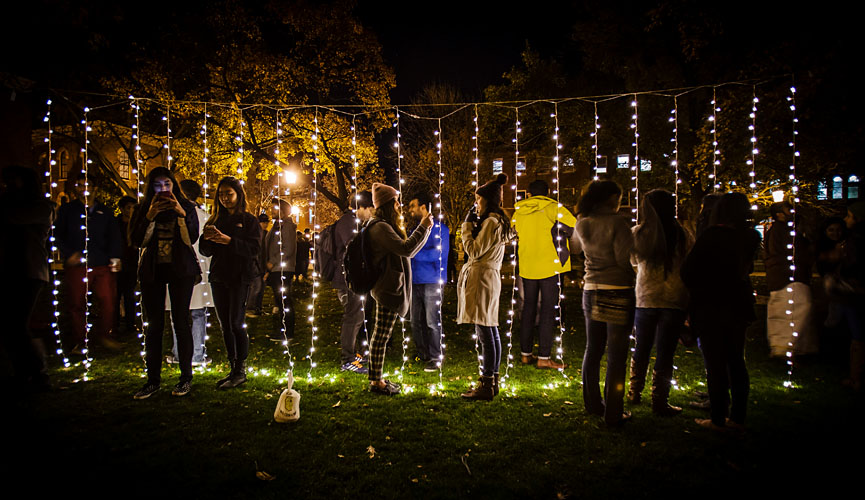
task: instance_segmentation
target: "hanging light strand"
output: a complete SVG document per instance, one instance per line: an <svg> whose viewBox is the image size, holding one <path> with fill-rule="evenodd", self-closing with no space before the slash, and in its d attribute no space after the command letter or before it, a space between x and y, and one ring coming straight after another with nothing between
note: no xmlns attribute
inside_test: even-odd
<svg viewBox="0 0 865 500"><path fill-rule="evenodd" d="M717 131L719 116L721 109L718 103L716 94L717 88L713 86L713 97L711 102L712 110L709 117L709 121L712 122L710 132L713 138L712 142L713 150L712 174L709 176L712 184L713 192L717 192L720 188L717 172L718 168L721 164L721 153L719 146Z"/></svg>
<svg viewBox="0 0 865 500"><path fill-rule="evenodd" d="M313 227L312 250L312 259L313 269L315 268L315 241L318 237L318 223L316 217L317 181L317 172L320 159L318 155L320 132L318 120L319 112L318 107L316 107L313 123L314 125L314 132L311 136L314 156L313 161L312 189L310 205L310 221ZM307 319L310 325L311 337L310 345L308 354L309 366L307 377L311 382L312 379L312 369L317 367L317 363L312 359L316 349L315 343L317 339L317 329L315 321L315 304L317 296L317 291L318 283L317 274L314 270L312 274L313 280L310 296L310 302L307 306L308 315Z"/></svg>
<svg viewBox="0 0 865 500"><path fill-rule="evenodd" d="M401 150L401 144L400 121L401 115L398 107L395 108L396 117L393 126L396 130L396 139L392 146L396 149L397 159L397 167L396 171L398 178L398 188L401 197L404 180L401 175L401 161L403 157ZM405 319L402 317L398 317L402 333L402 361L400 369L396 373L400 381L402 381L406 363L409 360L407 355L409 340L405 326ZM364 330L367 335L367 339L364 345L368 347L368 333L366 327L366 321L364 321ZM400 222L404 220L402 215L400 215ZM368 349L364 354L368 356Z"/></svg>
<svg viewBox="0 0 865 500"><path fill-rule="evenodd" d="M432 236L438 239L437 243L439 268L438 279L438 298L436 302L436 306L438 310L437 320L440 333L440 339L441 353L436 363L439 374L438 390L444 389L443 382L442 365L445 357L444 353L446 349L445 336L442 318L443 289L444 287L441 278L441 273L443 261L443 249L441 239L441 227L444 217L442 207L442 188L444 183L443 160L443 152L442 148L443 136L441 122L441 117L437 121L437 128L434 133L436 141L437 162L438 172L438 181L435 196L435 208L437 212L437 216L433 228L431 228ZM434 388L430 388L432 393ZM436 227L439 231L436 233Z"/></svg>
<svg viewBox="0 0 865 500"><path fill-rule="evenodd" d="M62 358L63 365L68 368L72 364L63 350L60 331L59 292L60 281L57 270L58 264L55 259L58 251L55 234L55 220L52 219L49 231L49 252L48 260L51 284L52 318L51 326L56 346L55 353ZM48 189L46 197L53 201L53 192L57 185L53 178L53 171L57 163L55 157L56 152L53 147L53 130L51 116L52 99L47 101L47 110L44 118L47 128L47 135L45 140L47 147L47 160L48 167L46 173L48 180Z"/></svg>
<svg viewBox="0 0 865 500"><path fill-rule="evenodd" d="M751 123L748 128L751 133L750 142L751 146L750 157L746 162L750 168L749 175L749 187L751 192L753 203L751 207L753 211L758 209L757 201L758 195L756 188L756 157L759 152L757 143L756 128L757 105L759 101L756 95L756 84L752 88L752 106L750 115Z"/></svg>
<svg viewBox="0 0 865 500"><path fill-rule="evenodd" d="M84 131L84 146L82 150L84 161L84 198L83 202L85 210L82 216L83 224L80 228L84 230L85 238L85 244L82 261L85 267L85 275L83 279L85 286L85 346L81 353L84 355L83 365L85 370L81 380L87 381L90 367L92 362L89 345L90 332L92 328L90 321L90 310L92 306L89 282L89 277L91 272L89 254L89 199L90 195L89 180L89 167L92 162L89 157L89 133L91 130L88 119L89 108L85 107L82 123Z"/></svg>
<svg viewBox="0 0 865 500"><path fill-rule="evenodd" d="M357 140L356 115L353 115L351 128L352 134L352 144L353 148L352 159L353 166L352 189L355 199L354 206L351 207L355 218L355 225L354 234L359 234L361 227L361 221L357 214L357 204L361 199L358 180L359 174L359 158L357 146ZM361 305L361 312L364 313L364 321L362 321L362 328L364 333L364 337L362 342L363 348L363 356L369 357L369 334L366 323L365 316L366 295L360 295ZM397 145L398 153L399 155L399 149Z"/></svg>
<svg viewBox="0 0 865 500"><path fill-rule="evenodd" d="M634 162L630 168L632 172L631 179L633 186L631 190L633 194L633 205L631 208L633 222L637 223L639 219L639 171L640 167L639 146L638 117L638 107L637 94L634 94L631 104L633 108L632 121L631 128L633 129L634 137L634 142L631 144L634 149Z"/></svg>
<svg viewBox="0 0 865 500"><path fill-rule="evenodd" d="M598 145L599 137L599 131L601 127L599 123L598 106L598 102L593 102L593 108L594 110L593 115L594 123L593 130L590 134L593 140L592 148L593 152L593 162L592 166L593 172L593 180L599 180L598 169L598 164L601 157Z"/></svg>
<svg viewBox="0 0 865 500"><path fill-rule="evenodd" d="M144 191L145 166L141 156L140 121L140 101L131 95L129 97L135 121L133 125L133 132L135 168L133 170L136 180L136 204L141 207ZM137 334L141 347L140 355L143 363L146 369L146 354L145 331L148 324L143 312L143 307L140 288L134 291L136 306L136 324L140 326ZM144 250L138 248L139 261ZM146 378L146 370L140 375Z"/></svg>
<svg viewBox="0 0 865 500"><path fill-rule="evenodd" d="M673 148L670 162L674 172L674 193L673 193L675 204L675 216L678 220L679 206L679 185L681 182L679 175L678 150L678 96L674 96L674 107L671 113L669 120L673 125L673 137L671 141L673 144Z"/></svg>
<svg viewBox="0 0 865 500"><path fill-rule="evenodd" d="M283 259L285 255L283 247L284 232L282 203L278 201L275 206L277 215L276 228L278 237L277 242L279 248L280 262L279 268L269 272L279 272L280 282L279 292L281 297L280 318L280 324L282 337L281 344L283 348L283 354L288 362L288 368L284 378L279 382L286 383L289 378L293 376L294 363L290 351L290 340L288 336L286 318L287 312L285 308L286 296L285 273L286 263ZM291 185L287 171L283 171L280 159L283 129L283 125L280 113L277 109L275 127L276 147L274 151L275 162L278 172L276 190L277 195L284 193L290 199L290 193ZM282 181L284 177L286 182L285 190L283 190ZM295 234L289 234L288 238L295 238Z"/></svg>
<svg viewBox="0 0 865 500"><path fill-rule="evenodd" d="M515 237L510 243L512 247L511 254L511 275L512 287L508 311L506 336L507 342L507 353L505 365L505 372L500 383L500 388L504 390L507 386L507 381L509 377L509 369L513 367L513 356L512 352L513 344L513 331L515 316L515 311L517 302L516 295L518 291L517 278L518 241ZM519 108L514 108L515 114L515 121L514 136L512 140L514 144L514 181L511 187L515 202L521 201L518 195L518 180L520 175L519 162L519 138L521 131L521 124L519 116ZM478 367L479 373L482 373L482 358L478 352L479 367ZM476 336L475 335L475 348L479 353Z"/></svg>
<svg viewBox="0 0 865 500"><path fill-rule="evenodd" d="M561 202L559 189L561 154L563 147L560 141L560 130L558 118L558 103L554 103L554 111L551 116L554 121L554 133L552 137L555 145L552 169L554 173L553 184L554 182L554 189L553 193L557 202L556 239L556 250L557 254L555 263L560 266L564 264L559 261L559 257L562 251L563 238L561 234L561 220L564 208ZM558 295L555 309L556 319L558 326L558 335L553 339L557 343L556 352L556 358L563 363L563 339L565 331L561 304L565 298L562 277L557 271L556 275L557 281L557 291ZM564 375L564 367L558 370ZM563 244L567 244L566 240Z"/></svg>
<svg viewBox="0 0 865 500"><path fill-rule="evenodd" d="M204 199L204 203L201 208L207 211L207 192L209 186L207 180L208 159L209 151L207 120L209 116L207 109L207 103L204 104L202 126L200 132L202 139L202 170L201 175L202 179L202 191ZM206 291L202 292L205 298L204 317L205 327L201 345L203 361L207 358L206 344L209 339L208 330L210 326L209 307L212 302L210 296L210 288L206 287ZM201 257L198 262L204 269L204 284L209 284L209 266L206 258ZM199 367L199 372L205 372L209 370L207 363L203 362Z"/></svg>
<svg viewBox="0 0 865 500"><path fill-rule="evenodd" d="M790 253L787 257L790 271L789 276L790 284L787 288L788 298L788 306L785 312L790 321L791 337L786 354L787 378L782 385L788 388L793 387L792 377L793 373L793 362L792 357L796 342L799 336L799 325L796 324L793 313L795 307L794 300L795 294L793 284L795 280L796 231L795 218L797 205L799 201L798 194L798 183L796 175L796 168L797 160L800 154L797 148L798 124L795 97L796 89L794 85L789 88L790 94L787 98L788 104L792 117L792 136L788 144L792 151L789 175L788 179L791 186L792 201L790 210L791 214L787 223L790 237L788 247Z"/></svg>

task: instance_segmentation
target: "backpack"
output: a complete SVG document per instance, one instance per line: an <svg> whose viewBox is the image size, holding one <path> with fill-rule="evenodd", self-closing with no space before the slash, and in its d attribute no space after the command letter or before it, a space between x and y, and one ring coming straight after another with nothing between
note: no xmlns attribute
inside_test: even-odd
<svg viewBox="0 0 865 500"><path fill-rule="evenodd" d="M324 228L319 235L319 243L316 247L316 253L314 269L323 278L328 281L333 281L338 271L338 264L336 260L336 229L335 231L336 222Z"/></svg>
<svg viewBox="0 0 865 500"><path fill-rule="evenodd" d="M376 268L373 261L372 243L369 234L369 229L382 220L372 220L355 235L347 244L343 264L346 285L353 292L360 295L365 295L373 288L381 274L381 270Z"/></svg>

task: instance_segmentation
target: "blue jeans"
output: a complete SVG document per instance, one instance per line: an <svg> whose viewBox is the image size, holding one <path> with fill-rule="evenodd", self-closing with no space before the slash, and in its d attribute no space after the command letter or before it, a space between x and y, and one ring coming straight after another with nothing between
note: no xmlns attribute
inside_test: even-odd
<svg viewBox="0 0 865 500"><path fill-rule="evenodd" d="M205 358L206 320L206 308L190 309L191 321L191 330L193 342L193 352L192 363L202 363ZM174 319L172 314L171 319L173 342L172 352L175 358L178 359L177 342L177 338L174 329Z"/></svg>
<svg viewBox="0 0 865 500"><path fill-rule="evenodd" d="M622 325L592 319L592 306L597 290L583 290L583 305L586 322L587 342L582 367L584 405L588 413L603 416L607 423L612 424L619 422L622 418L624 405L624 389L629 338L633 327L635 299L633 289L621 291L630 294L630 311ZM607 357L607 364L604 399L600 393L600 369L601 359L606 351Z"/></svg>
<svg viewBox="0 0 865 500"><path fill-rule="evenodd" d="M436 284L412 284L411 313L411 324L413 337L418 357L426 361L436 361L441 359L442 352L441 345L441 296L438 291L440 287Z"/></svg>
<svg viewBox="0 0 865 500"><path fill-rule="evenodd" d="M656 361L654 366L652 394L653 400L666 402L668 398L672 376L674 355L680 332L683 326L685 318L685 311L676 309L656 308L637 308L635 314L636 347L632 355L630 381L631 390L635 392L641 392L645 382L650 355L654 344L656 348Z"/></svg>
<svg viewBox="0 0 865 500"><path fill-rule="evenodd" d="M476 334L480 340L482 349L483 365L483 376L490 377L499 372L499 368L502 348L498 327L475 325Z"/></svg>

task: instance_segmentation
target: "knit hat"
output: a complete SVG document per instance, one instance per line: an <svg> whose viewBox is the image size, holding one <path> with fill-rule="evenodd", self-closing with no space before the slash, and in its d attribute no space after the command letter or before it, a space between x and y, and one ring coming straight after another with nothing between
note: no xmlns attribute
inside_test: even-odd
<svg viewBox="0 0 865 500"><path fill-rule="evenodd" d="M503 194L503 185L507 182L508 178L507 174L501 173L493 180L477 188L476 194L486 199L488 203L491 207L497 207L501 205Z"/></svg>
<svg viewBox="0 0 865 500"><path fill-rule="evenodd" d="M852 214L857 222L862 222L865 218L865 201L859 201L854 203L847 207L848 211Z"/></svg>
<svg viewBox="0 0 865 500"><path fill-rule="evenodd" d="M390 201L397 198L398 194L397 190L388 185L380 183L374 183L372 187L372 196L374 208L378 208Z"/></svg>

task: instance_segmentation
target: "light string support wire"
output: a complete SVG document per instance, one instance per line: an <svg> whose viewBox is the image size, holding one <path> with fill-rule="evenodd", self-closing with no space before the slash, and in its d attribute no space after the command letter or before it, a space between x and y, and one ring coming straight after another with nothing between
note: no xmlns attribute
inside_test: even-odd
<svg viewBox="0 0 865 500"><path fill-rule="evenodd" d="M799 338L799 327L796 323L793 314L795 307L794 299L795 295L794 287L796 266L795 267L796 245L796 209L799 202L798 191L798 183L796 175L796 165L800 154L797 148L798 122L795 97L796 90L794 81L789 90L790 94L787 98L788 106L792 116L792 132L791 139L788 144L792 151L788 180L791 186L790 207L790 217L787 223L790 238L788 246L790 253L787 257L790 271L789 275L790 283L786 290L788 294L788 306L785 311L786 315L790 319L791 336L786 353L787 378L782 385L787 388L795 387L792 380L793 374L793 352L796 347L796 343Z"/></svg>
<svg viewBox="0 0 865 500"><path fill-rule="evenodd" d="M69 368L71 364L63 348L61 339L59 303L59 288L60 282L57 271L58 263L56 259L58 252L55 234L55 219L52 218L49 233L49 255L48 260L51 285L52 318L51 327L55 342L55 353L61 357L64 367ZM57 163L55 157L56 152L53 146L53 130L51 118L52 99L46 101L47 109L46 114L43 120L47 127L47 134L45 141L47 148L47 168L46 172L48 188L45 196L54 204L53 194L57 184L53 177L53 170Z"/></svg>
<svg viewBox="0 0 865 500"><path fill-rule="evenodd" d="M563 216L564 205L561 203L559 185L560 177L560 158L563 147L560 141L560 130L558 116L558 104L554 102L554 111L551 117L554 122L554 133L552 137L555 147L554 152L552 169L554 173L553 184L554 182L554 193L557 205L556 236L556 265L563 266L559 256L562 250L563 238L561 234L561 219ZM555 311L558 328L558 335L553 339L557 343L556 352L556 359L563 363L564 350L563 345L563 340L565 332L562 309L562 302L565 298L563 286L563 276L558 272L556 273L557 285L557 302L555 307ZM565 378L564 367L558 370Z"/></svg>

